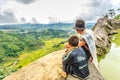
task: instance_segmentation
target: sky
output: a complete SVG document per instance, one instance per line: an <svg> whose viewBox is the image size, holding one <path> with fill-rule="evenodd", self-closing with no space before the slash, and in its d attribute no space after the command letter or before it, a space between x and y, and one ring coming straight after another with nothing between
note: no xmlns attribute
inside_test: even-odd
<svg viewBox="0 0 120 80"><path fill-rule="evenodd" d="M9 23L44 23L44 24L48 23L65 22L74 22L77 18L81 18L85 20L86 21L90 22L95 21L101 17L106 14L109 9L116 9L120 8L120 0L0 0L0 24Z"/></svg>

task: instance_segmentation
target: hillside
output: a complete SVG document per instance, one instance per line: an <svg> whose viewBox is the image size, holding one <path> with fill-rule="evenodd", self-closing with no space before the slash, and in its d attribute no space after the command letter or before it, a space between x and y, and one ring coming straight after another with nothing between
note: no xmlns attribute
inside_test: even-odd
<svg viewBox="0 0 120 80"><path fill-rule="evenodd" d="M60 74L58 78L58 75L57 68L60 64L61 66L61 59L64 52L64 50L59 50L61 51L57 51L47 55L47 56L41 58L37 60L25 67L24 67L16 72L12 74L11 75L11 76L5 78L4 80L61 80L62 76L61 78Z"/></svg>
<svg viewBox="0 0 120 80"><path fill-rule="evenodd" d="M57 51L50 54L46 56L41 58L30 64L15 72L3 79L4 80L64 80L58 73L57 68L62 66L61 63L61 59L64 52L64 50L59 50L61 51ZM106 18L100 18L97 22L93 29L95 36L96 40L97 54L100 55L101 55L108 52L110 47L111 47L111 39L113 35L117 33L115 30L116 27L120 27L119 26L116 22L115 20L111 20ZM96 70L95 69L94 66L90 66L90 71L94 73L95 74L92 75L96 75L95 73L98 73L94 71ZM76 80L75 78L71 80ZM101 75L100 77L102 78ZM97 80L96 78L95 80Z"/></svg>

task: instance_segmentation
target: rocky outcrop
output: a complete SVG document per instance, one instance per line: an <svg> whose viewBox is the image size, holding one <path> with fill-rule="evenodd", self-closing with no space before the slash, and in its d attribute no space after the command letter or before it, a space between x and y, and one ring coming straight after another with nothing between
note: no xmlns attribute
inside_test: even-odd
<svg viewBox="0 0 120 80"><path fill-rule="evenodd" d="M95 38L95 39L97 50L97 54L100 55L104 54L108 52L111 46L111 39L113 35L117 33L115 30L116 28L120 27L120 22L113 19L103 18L102 18L98 19L98 20L94 27L93 26L93 30Z"/></svg>
<svg viewBox="0 0 120 80"><path fill-rule="evenodd" d="M120 20L109 19L108 21L111 26L115 29L120 28Z"/></svg>
<svg viewBox="0 0 120 80"><path fill-rule="evenodd" d="M4 80L64 80L64 79L60 74L59 76L58 70L57 72L58 67L62 67L62 55L63 55L65 50L59 50L61 51L57 51L47 55L47 56L41 58L26 66L19 70L15 72L3 79ZM97 53L98 55L102 55L102 54L107 52L111 45L111 35L115 34L117 32L113 29L119 26L115 24L114 25L114 21L113 19L111 23L111 20L106 18L102 18L98 20L93 29L95 37L96 45L97 49ZM94 72L96 71L94 67L95 66L90 66L91 73L93 73L93 75L97 75L97 73L99 77L102 78L102 77L101 75L100 77L98 72ZM72 77L71 80L75 80L77 79ZM99 79L93 79L96 80L101 80Z"/></svg>

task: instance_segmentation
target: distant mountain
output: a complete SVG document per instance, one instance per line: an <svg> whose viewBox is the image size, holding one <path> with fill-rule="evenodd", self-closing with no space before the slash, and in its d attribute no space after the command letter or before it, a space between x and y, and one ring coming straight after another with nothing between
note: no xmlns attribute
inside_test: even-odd
<svg viewBox="0 0 120 80"><path fill-rule="evenodd" d="M60 23L46 24L36 24L26 23L24 24L12 24L0 25L0 30L7 30L5 29L10 30L16 30L16 29L20 30L18 29L22 30L20 29L27 30L37 30L50 29L59 29L57 30L61 29L65 30L63 29L71 29L72 27L73 25L74 27L74 23ZM87 28L92 28L93 27L95 23L86 23Z"/></svg>

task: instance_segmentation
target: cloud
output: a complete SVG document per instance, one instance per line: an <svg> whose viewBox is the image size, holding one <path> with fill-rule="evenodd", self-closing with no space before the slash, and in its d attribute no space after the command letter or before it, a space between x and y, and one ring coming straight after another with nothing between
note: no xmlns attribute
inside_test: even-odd
<svg viewBox="0 0 120 80"><path fill-rule="evenodd" d="M109 1L109 2L105 0L92 0L93 3L92 6L95 11L93 11L97 13L97 15L101 15L99 14L104 13L106 12L110 9L114 7L113 6L110 0ZM99 12L96 12L97 11Z"/></svg>
<svg viewBox="0 0 120 80"><path fill-rule="evenodd" d="M58 18L57 18L54 16L48 16L49 22L50 23L55 23L59 22Z"/></svg>
<svg viewBox="0 0 120 80"><path fill-rule="evenodd" d="M25 23L26 21L26 20L23 16L21 19L21 22Z"/></svg>
<svg viewBox="0 0 120 80"><path fill-rule="evenodd" d="M6 0L0 0L0 6L4 5L8 2Z"/></svg>
<svg viewBox="0 0 120 80"><path fill-rule="evenodd" d="M31 23L37 23L36 17L35 19L34 16L31 20Z"/></svg>
<svg viewBox="0 0 120 80"><path fill-rule="evenodd" d="M12 10L14 10L10 13L13 13L15 20L17 16L17 19L21 22L36 22L36 19L41 23L48 23L48 22L52 23L68 21L72 22L73 21L77 18L82 18L86 21L95 21L103 15L105 15L110 8L113 8L114 5L113 4L114 0L111 3L111 0L107 1L108 0L0 0L1 3L4 3L4 5L2 5L2 8L8 8ZM33 4L31 5L27 5L28 4ZM33 16L35 19L32 19ZM115 0L117 1L119 0ZM23 5L24 3L25 5ZM14 11L14 13L12 12ZM69 4L66 4L67 3ZM3 14L2 15L3 17Z"/></svg>
<svg viewBox="0 0 120 80"><path fill-rule="evenodd" d="M37 0L15 0L16 2L24 4L29 4L35 2Z"/></svg>
<svg viewBox="0 0 120 80"><path fill-rule="evenodd" d="M4 12L0 12L0 23L17 23L18 21L14 13L10 11L2 11Z"/></svg>
<svg viewBox="0 0 120 80"><path fill-rule="evenodd" d="M120 9L119 7L117 10L118 12Z"/></svg>
<svg viewBox="0 0 120 80"><path fill-rule="evenodd" d="M111 9L113 6L111 2L109 0L109 2L105 0L90 0L89 3L85 4L84 9L84 10L81 14L76 17L78 18L82 18L89 21L96 20L100 17L102 17L102 15L105 15L109 9ZM82 16L81 17L81 15L82 15Z"/></svg>

